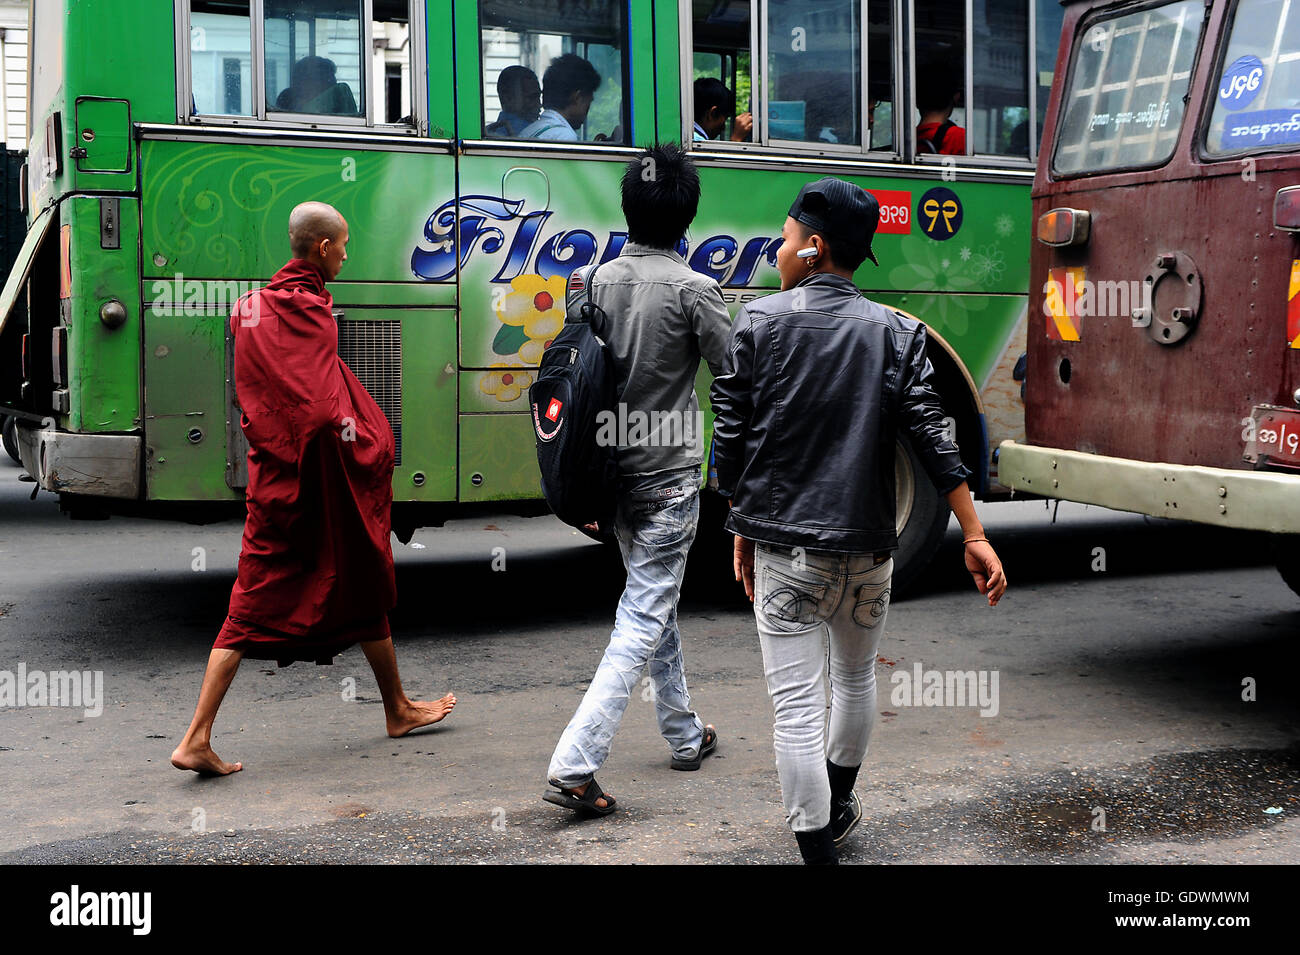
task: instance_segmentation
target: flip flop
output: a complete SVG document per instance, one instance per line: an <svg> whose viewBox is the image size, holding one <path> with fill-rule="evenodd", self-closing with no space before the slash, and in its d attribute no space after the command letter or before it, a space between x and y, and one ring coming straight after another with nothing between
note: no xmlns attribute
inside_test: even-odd
<svg viewBox="0 0 1300 955"><path fill-rule="evenodd" d="M604 816L614 812L617 807L617 800L611 795L605 794L593 777L582 796L577 795L573 792L560 789L544 793L542 798L547 802L568 809L598 816ZM606 800L607 805L603 807L596 805L597 800L602 798Z"/></svg>
<svg viewBox="0 0 1300 955"><path fill-rule="evenodd" d="M716 729L711 726L705 726L701 744L697 755L692 759L683 759L673 756L671 763L671 769L682 771L694 771L699 769L704 758L711 754L716 750L718 739Z"/></svg>

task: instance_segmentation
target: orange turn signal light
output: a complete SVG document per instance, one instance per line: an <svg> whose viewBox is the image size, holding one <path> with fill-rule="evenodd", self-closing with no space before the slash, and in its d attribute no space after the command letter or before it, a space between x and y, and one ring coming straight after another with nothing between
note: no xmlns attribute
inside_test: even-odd
<svg viewBox="0 0 1300 955"><path fill-rule="evenodd" d="M1090 215L1088 211L1063 207L1050 210L1039 217L1037 224L1037 239L1044 244L1053 247L1064 247L1084 244L1088 241L1090 232Z"/></svg>

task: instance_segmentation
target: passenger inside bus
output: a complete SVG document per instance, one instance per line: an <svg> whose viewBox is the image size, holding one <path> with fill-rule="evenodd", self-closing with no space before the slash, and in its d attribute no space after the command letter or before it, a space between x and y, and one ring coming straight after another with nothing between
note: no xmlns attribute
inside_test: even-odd
<svg viewBox="0 0 1300 955"><path fill-rule="evenodd" d="M577 130L585 121L596 92L602 81L600 74L587 60L575 54L568 53L554 59L544 73L542 87L542 110L536 121L523 128L520 138L559 141L579 141ZM605 135L598 135L595 139L604 140Z"/></svg>
<svg viewBox="0 0 1300 955"><path fill-rule="evenodd" d="M740 142L749 141L753 123L752 113L735 114L736 103L734 94L718 79L711 77L702 77L694 81L693 88L694 112L694 141L706 141L720 138L728 122L735 118L729 141Z"/></svg>
<svg viewBox="0 0 1300 955"><path fill-rule="evenodd" d="M966 134L964 129L950 119L954 109L962 106L964 101L963 85L957 71L949 61L940 57L935 57L917 65L916 96L920 120L916 130L918 152L957 155L966 155Z"/></svg>
<svg viewBox="0 0 1300 955"><path fill-rule="evenodd" d="M280 110L298 113L359 116L357 104L351 88L337 79L335 62L321 56L307 56L297 61L293 66L291 74L291 85L280 93L273 106Z"/></svg>
<svg viewBox="0 0 1300 955"><path fill-rule="evenodd" d="M486 127L486 135L490 138L519 138L527 128L538 120L541 109L541 87L535 73L526 67L515 65L506 68L499 74L496 85L497 92L501 107L497 120Z"/></svg>

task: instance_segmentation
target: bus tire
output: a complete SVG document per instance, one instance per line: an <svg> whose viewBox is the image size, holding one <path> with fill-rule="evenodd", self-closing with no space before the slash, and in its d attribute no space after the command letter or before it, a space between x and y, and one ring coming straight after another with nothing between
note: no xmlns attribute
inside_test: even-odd
<svg viewBox="0 0 1300 955"><path fill-rule="evenodd" d="M915 583L932 559L942 540L949 523L950 509L946 501L941 497L925 472L918 457L907 442L900 438L897 444L895 463L896 503L896 522L899 544L894 554L892 587L896 592L906 590Z"/></svg>
<svg viewBox="0 0 1300 955"><path fill-rule="evenodd" d="M3 448L16 464L21 465L16 435L16 423L17 419L11 416L5 416L3 421L2 434Z"/></svg>
<svg viewBox="0 0 1300 955"><path fill-rule="evenodd" d="M1300 535L1275 535L1273 539L1273 552L1277 569L1285 582L1296 594L1300 596Z"/></svg>

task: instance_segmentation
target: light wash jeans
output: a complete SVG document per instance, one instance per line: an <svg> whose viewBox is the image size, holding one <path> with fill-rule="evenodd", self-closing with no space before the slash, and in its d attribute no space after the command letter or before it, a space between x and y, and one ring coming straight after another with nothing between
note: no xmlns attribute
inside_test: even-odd
<svg viewBox="0 0 1300 955"><path fill-rule="evenodd" d="M691 707L685 679L680 635L677 624L677 606L688 553L696 532L699 512L698 475L692 475L690 484L621 494L614 529L627 573L627 583L619 603L612 637L586 694L558 742L547 773L551 784L567 790L583 785L603 766L627 705L648 664L660 732L677 758L694 759L703 740L703 725Z"/></svg>
<svg viewBox="0 0 1300 955"><path fill-rule="evenodd" d="M892 557L876 565L873 556L787 548L758 542L755 549L755 612L769 693L774 707L774 750L787 818L792 831L817 831L830 823L831 799L826 760L845 767L858 767L865 757L876 713L875 661L887 614L893 565ZM827 737L826 666L829 644L831 702Z"/></svg>

